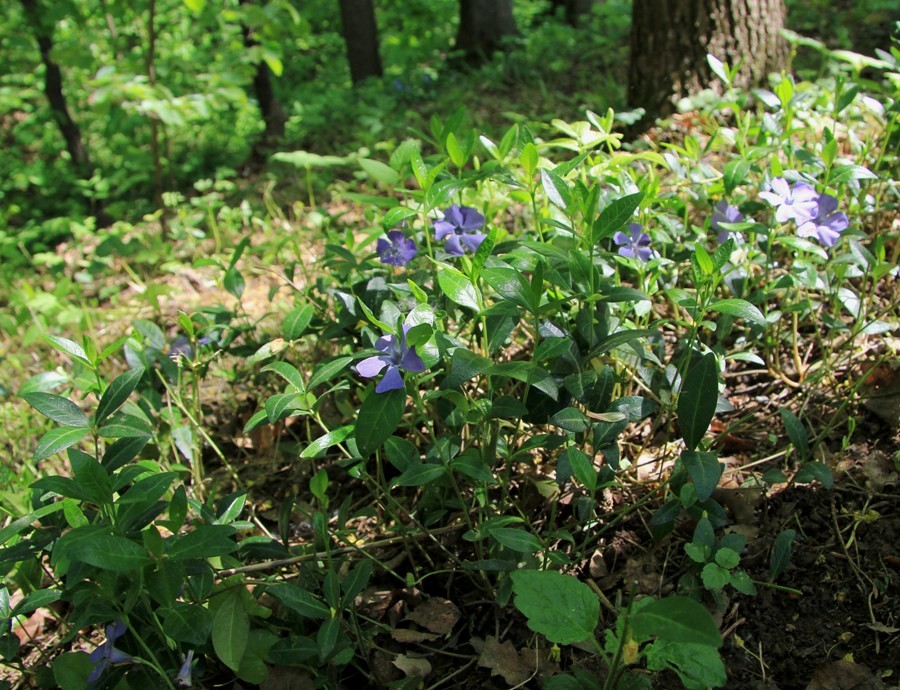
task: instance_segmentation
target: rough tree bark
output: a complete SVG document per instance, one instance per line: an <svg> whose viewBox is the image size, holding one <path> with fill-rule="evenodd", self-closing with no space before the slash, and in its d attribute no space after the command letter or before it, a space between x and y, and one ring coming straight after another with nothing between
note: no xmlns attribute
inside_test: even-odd
<svg viewBox="0 0 900 690"><path fill-rule="evenodd" d="M519 34L512 10L512 0L460 0L460 21L454 48L463 52L469 62L481 62L489 59L492 53L503 48L503 37L515 36Z"/></svg>
<svg viewBox="0 0 900 690"><path fill-rule="evenodd" d="M340 11L344 37L351 74L352 82L356 84L369 77L381 77L383 73L379 51L378 30L373 0L340 0Z"/></svg>
<svg viewBox="0 0 900 690"><path fill-rule="evenodd" d="M706 59L708 52L732 65L744 60L734 85L745 88L761 84L769 73L783 68L787 57L787 46L778 33L784 25L785 9L783 0L634 0L633 4L628 102L630 107L644 107L648 113L642 122L649 126L654 118L663 117L673 112L678 99L717 85Z"/></svg>

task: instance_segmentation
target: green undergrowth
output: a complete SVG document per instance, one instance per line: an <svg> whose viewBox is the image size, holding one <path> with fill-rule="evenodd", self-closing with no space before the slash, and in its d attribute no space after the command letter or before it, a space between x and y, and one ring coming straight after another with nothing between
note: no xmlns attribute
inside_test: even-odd
<svg viewBox="0 0 900 690"><path fill-rule="evenodd" d="M724 94L696 98L693 128L624 145L613 109L487 131L470 127L459 110L433 115L418 133L341 160L354 175L323 192L312 179L327 162L308 150L282 152L281 164L297 168L296 203L286 212L268 189L242 204L231 203L232 183L205 184L193 198L170 195L167 238L157 223L115 226L101 238L77 227L73 246L33 256L29 275L8 280L2 319L7 470L0 498L2 567L0 656L7 667L45 687L211 687L236 682L259 685L277 671L315 687L429 687L451 678L458 667L403 643L413 639L499 673L510 687L529 681L486 652L508 642L540 662L531 669L546 689L648 688L656 673L674 674L687 689L726 686L717 618L729 596L798 596L782 581L797 531L785 529L771 545L768 578L753 580L740 564L747 538L726 529L733 519L716 496L724 471L723 437L763 427L767 434L726 479L760 491L800 484L832 485L830 453L851 443L857 432L857 404L871 371L896 357L897 304L897 50L864 68L839 54L817 82L774 76L771 87L749 94L729 89L730 67L710 57ZM677 554L671 586L648 589L635 580L604 590L587 572L592 555L625 524L648 541L669 540ZM54 643L22 641L13 631L37 611L53 619ZM750 383L791 392L749 412L732 401Z"/></svg>

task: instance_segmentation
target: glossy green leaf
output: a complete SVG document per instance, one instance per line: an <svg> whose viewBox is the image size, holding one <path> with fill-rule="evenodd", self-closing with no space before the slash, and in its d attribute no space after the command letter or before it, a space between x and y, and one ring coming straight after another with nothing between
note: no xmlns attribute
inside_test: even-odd
<svg viewBox="0 0 900 690"><path fill-rule="evenodd" d="M360 158L358 161L361 167L373 180L390 186L398 183L400 179L400 174L388 165L380 161L370 159Z"/></svg>
<svg viewBox="0 0 900 690"><path fill-rule="evenodd" d="M699 444L708 429L716 410L718 393L718 367L715 353L707 353L694 363L688 371L678 398L677 408L680 430L688 450L694 450Z"/></svg>
<svg viewBox="0 0 900 690"><path fill-rule="evenodd" d="M470 280L460 273L454 270L453 271L440 267L438 269L438 282L441 290L450 300L459 305L470 309L476 312L479 312L478 295L475 287Z"/></svg>
<svg viewBox="0 0 900 690"><path fill-rule="evenodd" d="M95 423L100 426L108 417L122 406L137 386L144 372L143 366L130 370L117 377L109 386L100 399L95 416Z"/></svg>
<svg viewBox="0 0 900 690"><path fill-rule="evenodd" d="M241 660L246 649L249 633L249 619L243 603L239 587L225 591L219 595L222 599L214 615L212 631L213 647L218 657L226 666L235 671L239 669Z"/></svg>
<svg viewBox="0 0 900 690"><path fill-rule="evenodd" d="M712 303L709 307L711 310L741 318L757 325L765 326L766 322L765 317L759 309L746 300L738 299L722 299Z"/></svg>
<svg viewBox="0 0 900 690"><path fill-rule="evenodd" d="M543 548L539 539L533 534L523 529L503 527L501 527L490 530L490 535L500 544L513 551L520 553L535 553Z"/></svg>
<svg viewBox="0 0 900 690"><path fill-rule="evenodd" d="M406 392L404 388L378 393L371 393L362 404L356 419L355 430L356 443L360 454L364 457L369 456L391 436L398 426L403 416L406 400Z"/></svg>
<svg viewBox="0 0 900 690"><path fill-rule="evenodd" d="M681 458L694 484L698 498L702 501L708 500L719 483L724 467L714 453L700 451L686 450L681 453Z"/></svg>
<svg viewBox="0 0 900 690"><path fill-rule="evenodd" d="M67 427L88 427L90 422L86 414L73 402L61 396L45 392L31 392L22 396L32 407L45 416L54 421Z"/></svg>
<svg viewBox="0 0 900 690"><path fill-rule="evenodd" d="M676 642L700 644L712 647L721 646L721 637L715 622L710 613L700 604L692 599L682 596L671 596L653 602L634 612L630 620L631 625L637 639L642 640L653 638Z"/></svg>
<svg viewBox="0 0 900 690"><path fill-rule="evenodd" d="M774 581L786 570L791 558L793 541L796 535L796 531L792 529L787 529L778 534L775 539L769 562L770 576L770 581Z"/></svg>
<svg viewBox="0 0 900 690"><path fill-rule="evenodd" d="M315 457L328 448L342 442L354 431L354 425L345 425L324 434L313 441L300 453L299 458L311 458Z"/></svg>
<svg viewBox="0 0 900 690"><path fill-rule="evenodd" d="M290 311L284 318L282 325L282 331L283 337L287 340L295 340L301 337L305 332L315 313L315 307L311 304L307 304Z"/></svg>
<svg viewBox="0 0 900 690"><path fill-rule="evenodd" d="M40 440L33 454L33 461L40 461L77 443L86 436L89 430L89 428L67 427L53 429L45 434Z"/></svg>
<svg viewBox="0 0 900 690"><path fill-rule="evenodd" d="M185 534L171 537L167 540L166 552L170 560L203 559L230 554L239 547L234 540L235 528L230 525L201 525L194 530Z"/></svg>
<svg viewBox="0 0 900 690"><path fill-rule="evenodd" d="M634 213L640 205L644 197L643 191L623 196L610 202L601 212L599 217L593 224L591 235L591 240L594 245L603 239L610 237L623 228L634 218Z"/></svg>
<svg viewBox="0 0 900 690"><path fill-rule="evenodd" d="M787 408L781 407L779 413L790 440L795 449L800 460L804 460L808 454L809 448L809 439L807 431L801 420L791 411Z"/></svg>

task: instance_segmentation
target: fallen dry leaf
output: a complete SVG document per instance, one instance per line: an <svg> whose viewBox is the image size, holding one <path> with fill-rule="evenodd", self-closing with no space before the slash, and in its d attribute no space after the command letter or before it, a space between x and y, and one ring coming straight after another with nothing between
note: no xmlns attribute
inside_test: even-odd
<svg viewBox="0 0 900 690"><path fill-rule="evenodd" d="M315 684L313 680L305 670L299 668L274 666L270 668L267 679L260 686L260 690L314 690Z"/></svg>
<svg viewBox="0 0 900 690"><path fill-rule="evenodd" d="M391 636L395 641L403 643L413 643L431 641L438 639L440 635L423 631L400 628L391 630Z"/></svg>
<svg viewBox="0 0 900 690"><path fill-rule="evenodd" d="M842 660L819 666L814 672L811 681L805 690L882 690L884 686L867 667L849 661Z"/></svg>
<svg viewBox="0 0 900 690"><path fill-rule="evenodd" d="M409 677L425 678L431 673L432 667L430 663L427 659L421 657L417 657L401 654L396 657L392 663Z"/></svg>
<svg viewBox="0 0 900 690"><path fill-rule="evenodd" d="M533 675L535 668L533 651L527 650L524 656L519 653L510 640L500 643L496 637L488 636L481 651L477 664L482 667L491 668L491 676L500 675L509 685L518 685L524 682Z"/></svg>
<svg viewBox="0 0 900 690"><path fill-rule="evenodd" d="M439 635L445 635L449 633L460 617L460 611L451 601L432 596L407 614L406 619L415 622L430 631Z"/></svg>

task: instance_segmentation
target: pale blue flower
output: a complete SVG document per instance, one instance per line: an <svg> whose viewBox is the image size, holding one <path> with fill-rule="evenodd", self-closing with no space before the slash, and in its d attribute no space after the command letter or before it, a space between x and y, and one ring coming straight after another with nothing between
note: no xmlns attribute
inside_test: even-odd
<svg viewBox="0 0 900 690"><path fill-rule="evenodd" d="M625 257L635 258L645 262L651 258L653 253L649 247L650 243L650 238L648 234L642 232L642 225L636 222L629 223L627 234L620 231L615 233L613 237L614 244L619 245L618 254Z"/></svg>

